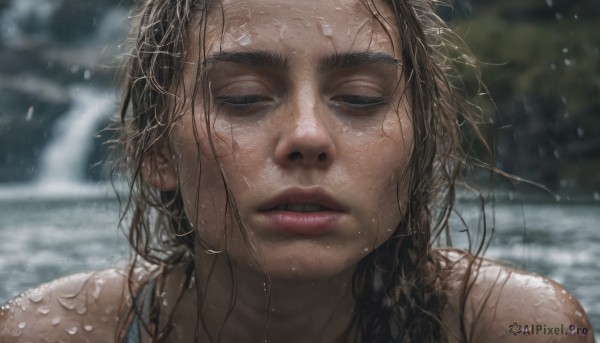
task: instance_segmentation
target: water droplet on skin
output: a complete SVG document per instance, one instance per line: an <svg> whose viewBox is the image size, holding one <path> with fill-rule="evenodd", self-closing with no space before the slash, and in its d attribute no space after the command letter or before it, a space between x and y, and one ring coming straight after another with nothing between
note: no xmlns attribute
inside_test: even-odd
<svg viewBox="0 0 600 343"><path fill-rule="evenodd" d="M90 332L95 328L91 325L88 324L83 327L85 331Z"/></svg>
<svg viewBox="0 0 600 343"><path fill-rule="evenodd" d="M367 248L364 248L363 251L365 252L367 252L371 249Z"/></svg>
<svg viewBox="0 0 600 343"><path fill-rule="evenodd" d="M94 285L94 289L92 290L91 294L94 299L98 299L106 280L98 278L95 281Z"/></svg>
<svg viewBox="0 0 600 343"><path fill-rule="evenodd" d="M48 306L40 306L42 307L38 308L37 312L44 315L48 314L50 311L50 307Z"/></svg>
<svg viewBox="0 0 600 343"><path fill-rule="evenodd" d="M67 333L71 335L75 335L78 331L78 327L74 326L70 328L65 328L65 330Z"/></svg>
<svg viewBox="0 0 600 343"><path fill-rule="evenodd" d="M61 323L61 321L60 317L54 317L51 322L52 325L55 326L56 326Z"/></svg>
<svg viewBox="0 0 600 343"><path fill-rule="evenodd" d="M579 311L577 310L576 309L575 314L576 316L580 318L584 315Z"/></svg>
<svg viewBox="0 0 600 343"><path fill-rule="evenodd" d="M17 327L20 329L24 329L27 325L27 323L25 322L20 322Z"/></svg>
<svg viewBox="0 0 600 343"><path fill-rule="evenodd" d="M321 22L321 26L323 35L327 37L331 37L333 35L333 31L334 29L332 25L327 23Z"/></svg>
<svg viewBox="0 0 600 343"><path fill-rule="evenodd" d="M296 271L297 269L297 267L293 266L291 268L292 271Z"/></svg>
<svg viewBox="0 0 600 343"><path fill-rule="evenodd" d="M57 297L57 302L66 309L71 310L75 309L75 307L76 307L74 303L68 300L61 297L59 297L58 299Z"/></svg>
<svg viewBox="0 0 600 343"><path fill-rule="evenodd" d="M243 34L235 40L242 46L246 46L252 43L252 37L247 33L243 33Z"/></svg>
<svg viewBox="0 0 600 343"><path fill-rule="evenodd" d="M43 298L44 294L42 293L35 293L31 295L30 294L29 298L31 302L35 303L39 303Z"/></svg>
<svg viewBox="0 0 600 343"><path fill-rule="evenodd" d="M82 307L77 307L76 312L81 315L85 314L87 312L87 308L84 306L80 306Z"/></svg>
<svg viewBox="0 0 600 343"><path fill-rule="evenodd" d="M561 292L563 295L567 294L567 291L566 290L562 290Z"/></svg>

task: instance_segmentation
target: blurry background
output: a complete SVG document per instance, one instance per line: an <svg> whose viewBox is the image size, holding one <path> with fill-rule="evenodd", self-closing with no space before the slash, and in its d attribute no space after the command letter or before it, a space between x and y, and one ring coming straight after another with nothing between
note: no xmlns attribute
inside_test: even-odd
<svg viewBox="0 0 600 343"><path fill-rule="evenodd" d="M0 281L0 303L25 288L71 272L124 264L127 256L126 243L117 229L118 206L107 183L106 142L112 134L100 131L115 113L119 99L115 71L125 53L125 35L132 0L0 0ZM520 267L547 275L562 283L580 299L596 327L600 327L600 230L600 33L600 0L460 0L453 9L443 7L439 14L450 21L482 63L482 75L496 106L483 105L488 113L495 111L494 120L497 164L505 171L546 186L553 194L528 185L501 184L495 219L496 231L487 255L509 261ZM478 221L471 203L459 203L465 217Z"/></svg>

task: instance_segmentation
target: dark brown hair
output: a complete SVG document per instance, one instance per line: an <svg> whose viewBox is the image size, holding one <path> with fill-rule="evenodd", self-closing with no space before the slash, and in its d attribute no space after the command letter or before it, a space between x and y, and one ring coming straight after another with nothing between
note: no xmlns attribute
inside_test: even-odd
<svg viewBox="0 0 600 343"><path fill-rule="evenodd" d="M388 4L394 11L398 28L401 36L402 58L406 96L411 109L414 143L406 178L402 183L409 201L398 199L398 203L405 202L404 216L390 239L359 262L353 281L353 292L357 303L355 322L360 342L438 342L447 340L441 313L446 302L444 288L450 270L448 262L433 247L449 229L448 219L452 211L457 187L473 164L469 152L470 142L464 142L463 135L483 141L477 123L479 110L465 101L467 88L458 75L468 70L477 74L473 61L461 46L461 42L435 13L435 0L387 0ZM123 216L134 253L133 270L139 257L162 268L165 272L174 265L183 265L191 276L194 266L193 246L199 241L186 217L179 192L159 192L144 181L141 174L142 162L164 143L172 124L177 120L182 103L195 100L178 97L184 61L192 23L200 22L200 62L197 72L198 84L207 83L203 73L204 39L208 15L220 15L218 3L208 0L146 0L141 2L135 28L133 46L127 65L121 113L122 136L119 144L124 148L123 164L128 172L130 192ZM377 20L384 21L377 8L382 1L365 0L365 4ZM150 329L152 323L147 323L148 333L159 341L169 333ZM241 225L234 202L229 194L227 205ZM466 291L471 281L467 277L463 285ZM209 88L200 86L193 92L195 97L199 90ZM463 340L468 335L462 325ZM200 97L209 98L211 94L201 93ZM139 311L133 305L132 313Z"/></svg>

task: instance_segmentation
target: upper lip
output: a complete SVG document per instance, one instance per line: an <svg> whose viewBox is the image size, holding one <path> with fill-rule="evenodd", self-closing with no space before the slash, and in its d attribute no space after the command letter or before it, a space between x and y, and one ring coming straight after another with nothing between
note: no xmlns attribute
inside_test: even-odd
<svg viewBox="0 0 600 343"><path fill-rule="evenodd" d="M292 187L294 188L289 188L283 191L264 203L259 207L259 211L265 211L274 210L278 205L295 204L317 204L326 208L329 210L338 211L344 211L344 207L330 195L321 187L312 187L308 188L298 187Z"/></svg>

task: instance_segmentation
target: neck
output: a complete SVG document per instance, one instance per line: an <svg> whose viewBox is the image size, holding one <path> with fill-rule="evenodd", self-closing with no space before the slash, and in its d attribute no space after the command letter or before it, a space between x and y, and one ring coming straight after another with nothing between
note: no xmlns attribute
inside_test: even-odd
<svg viewBox="0 0 600 343"><path fill-rule="evenodd" d="M224 255L208 255L200 252L196 266L195 285L185 295L180 307L176 309L173 320L180 328L181 334L192 333L199 329L201 341L248 342L250 338L257 342L344 342L351 336L354 313L354 300L351 289L353 269L345 271L326 279L302 280L283 278L266 278L263 272L229 263ZM198 311L202 314L197 318Z"/></svg>

